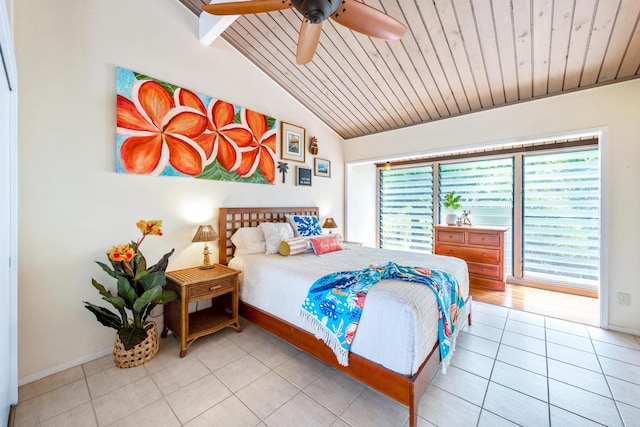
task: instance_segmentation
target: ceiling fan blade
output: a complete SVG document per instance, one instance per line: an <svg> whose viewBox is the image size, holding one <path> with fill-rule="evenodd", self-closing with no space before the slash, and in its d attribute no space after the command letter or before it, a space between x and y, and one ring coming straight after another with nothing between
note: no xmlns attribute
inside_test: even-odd
<svg viewBox="0 0 640 427"><path fill-rule="evenodd" d="M251 0L249 1L241 1L204 5L202 8L205 12L216 15L240 15L274 11L291 8L292 4L290 0Z"/></svg>
<svg viewBox="0 0 640 427"><path fill-rule="evenodd" d="M344 2L331 18L335 21L353 30L361 33L370 36L387 40L398 40L406 33L406 29L405 25L388 15L376 9L356 0L344 0Z"/></svg>
<svg viewBox="0 0 640 427"><path fill-rule="evenodd" d="M314 24L311 23L307 20L303 20L298 41L296 57L296 61L298 65L303 65L311 61L314 55L318 45L322 28L322 23Z"/></svg>

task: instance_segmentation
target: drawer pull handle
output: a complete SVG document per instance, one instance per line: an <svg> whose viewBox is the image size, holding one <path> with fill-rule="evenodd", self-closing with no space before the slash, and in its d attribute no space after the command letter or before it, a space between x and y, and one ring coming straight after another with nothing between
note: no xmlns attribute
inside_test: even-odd
<svg viewBox="0 0 640 427"><path fill-rule="evenodd" d="M221 287L221 285L219 285L215 286L209 287L209 291L216 290L216 289L220 289Z"/></svg>
<svg viewBox="0 0 640 427"><path fill-rule="evenodd" d="M455 251L453 249L449 249L449 253L453 253Z"/></svg>

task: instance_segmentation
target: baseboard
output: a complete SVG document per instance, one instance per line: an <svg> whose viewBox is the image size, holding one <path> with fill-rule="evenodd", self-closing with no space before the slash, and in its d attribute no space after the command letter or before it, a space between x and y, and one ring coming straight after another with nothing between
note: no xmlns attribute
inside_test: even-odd
<svg viewBox="0 0 640 427"><path fill-rule="evenodd" d="M631 329L623 328L611 325L608 325L607 329L632 335L639 336L640 336L640 331L635 330Z"/></svg>
<svg viewBox="0 0 640 427"><path fill-rule="evenodd" d="M51 375L61 372L65 370L94 360L112 353L114 347L110 347L99 352L71 361L65 363L37 373L23 377L18 379L18 386L20 386L36 381Z"/></svg>

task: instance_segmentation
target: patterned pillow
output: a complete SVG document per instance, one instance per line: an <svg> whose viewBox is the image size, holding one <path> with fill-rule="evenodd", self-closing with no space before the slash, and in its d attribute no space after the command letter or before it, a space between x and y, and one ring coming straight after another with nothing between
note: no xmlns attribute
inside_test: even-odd
<svg viewBox="0 0 640 427"><path fill-rule="evenodd" d="M302 237L298 237L280 242L279 247L279 251L280 255L285 256L292 256L302 254L311 251L308 247L306 239Z"/></svg>
<svg viewBox="0 0 640 427"><path fill-rule="evenodd" d="M259 228L263 231L266 244L266 254L278 254L279 245L281 241L291 239L294 237L294 233L291 227L288 223L260 223Z"/></svg>
<svg viewBox="0 0 640 427"><path fill-rule="evenodd" d="M317 237L313 237L309 239L314 252L317 255L319 255L330 252L344 250L340 243L339 239L337 235L321 238Z"/></svg>
<svg viewBox="0 0 640 427"><path fill-rule="evenodd" d="M320 235L322 231L317 217L313 215L285 215L286 218L293 230L296 237L305 236L313 236Z"/></svg>

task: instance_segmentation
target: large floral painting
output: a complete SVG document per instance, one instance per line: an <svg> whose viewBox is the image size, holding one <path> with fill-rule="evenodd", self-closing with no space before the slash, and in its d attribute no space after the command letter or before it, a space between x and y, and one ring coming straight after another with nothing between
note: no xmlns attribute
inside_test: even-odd
<svg viewBox="0 0 640 427"><path fill-rule="evenodd" d="M276 164L276 120L265 115L122 68L117 66L117 172L132 174L182 176L207 179L270 184L275 183Z"/></svg>

